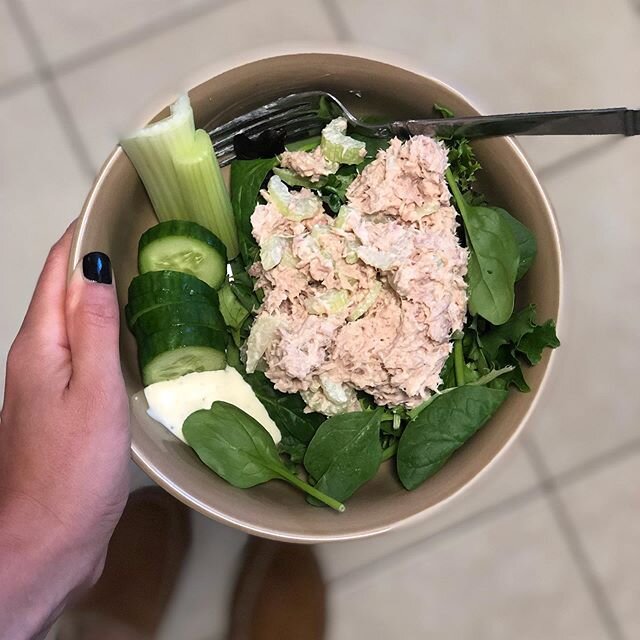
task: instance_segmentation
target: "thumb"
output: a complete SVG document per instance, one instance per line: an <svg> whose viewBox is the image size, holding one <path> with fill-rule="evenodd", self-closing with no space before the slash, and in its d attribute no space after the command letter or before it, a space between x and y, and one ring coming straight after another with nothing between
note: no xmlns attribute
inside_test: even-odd
<svg viewBox="0 0 640 640"><path fill-rule="evenodd" d="M67 329L73 372L70 380L100 387L105 383L121 380L121 373L119 349L119 308L113 279L110 259L104 253L94 252L84 256L82 266L78 265L71 279L67 293L67 306L66 311Z"/></svg>

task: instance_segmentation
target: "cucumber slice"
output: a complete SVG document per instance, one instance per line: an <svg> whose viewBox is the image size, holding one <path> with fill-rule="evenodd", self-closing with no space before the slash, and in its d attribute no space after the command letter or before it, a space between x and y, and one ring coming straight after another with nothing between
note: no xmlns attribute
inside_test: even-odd
<svg viewBox="0 0 640 640"><path fill-rule="evenodd" d="M139 360L143 382L145 386L161 381L174 379L188 373L223 369L226 365L225 353L227 336L225 332L205 327L193 327L179 326L157 332L139 341L138 346Z"/></svg>
<svg viewBox="0 0 640 640"><path fill-rule="evenodd" d="M184 325L208 327L222 331L226 331L226 325L219 310L207 303L201 302L185 302L164 305L147 311L141 314L133 325L133 330L137 338L140 339L171 327Z"/></svg>
<svg viewBox="0 0 640 640"><path fill-rule="evenodd" d="M140 273L163 270L173 270L193 275L216 289L220 287L224 281L226 273L227 257L225 246L215 235L197 223L179 220L161 222L144 233L140 239L138 257Z"/></svg>
<svg viewBox="0 0 640 640"><path fill-rule="evenodd" d="M128 301L132 300L143 295L152 295L157 292L172 291L184 293L184 297L199 296L210 299L213 304L217 305L218 296L215 290L206 283L192 275L175 271L150 271L133 279L128 290Z"/></svg>
<svg viewBox="0 0 640 640"><path fill-rule="evenodd" d="M174 304L187 304L194 303L209 304L213 309L218 309L218 299L204 296L196 293L192 294L178 289L162 289L146 294L142 294L130 299L125 308L125 315L129 328L132 329L141 315L155 309Z"/></svg>

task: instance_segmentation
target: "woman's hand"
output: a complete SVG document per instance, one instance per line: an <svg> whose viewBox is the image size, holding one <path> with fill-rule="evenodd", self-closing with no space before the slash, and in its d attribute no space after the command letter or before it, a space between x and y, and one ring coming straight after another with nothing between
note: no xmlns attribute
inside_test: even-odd
<svg viewBox="0 0 640 640"><path fill-rule="evenodd" d="M73 231L73 224L50 252L26 316L8 357L5 393L0 425L0 638L29 638L46 628L74 590L94 583L101 571L108 541L125 505L128 492L129 410L119 359L119 311L108 258L102 254L89 254L77 268L67 288L66 273Z"/></svg>

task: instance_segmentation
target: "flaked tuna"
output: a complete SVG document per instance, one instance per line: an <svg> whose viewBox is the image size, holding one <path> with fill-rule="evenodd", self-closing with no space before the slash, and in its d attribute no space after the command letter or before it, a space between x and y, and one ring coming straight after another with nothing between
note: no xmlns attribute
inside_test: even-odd
<svg viewBox="0 0 640 640"><path fill-rule="evenodd" d="M331 175L337 171L339 165L326 159L320 146L312 151L284 151L280 157L280 165L303 177L307 178L313 182L319 181L321 177Z"/></svg>
<svg viewBox="0 0 640 640"><path fill-rule="evenodd" d="M298 221L286 218L263 191L267 204L257 206L252 217L253 233L266 257L271 246L279 253L253 265L251 272L265 296L257 317L277 316L279 320L259 365L279 391L301 393L309 408L329 415L358 409L357 391L367 391L378 405L415 407L439 387L441 370L452 349L451 333L462 329L466 313L466 249L460 246L456 233L457 223L444 175L448 163L444 145L422 135L403 142L395 138L353 182L348 191L349 205L336 219L321 211L319 198L316 216Z"/></svg>

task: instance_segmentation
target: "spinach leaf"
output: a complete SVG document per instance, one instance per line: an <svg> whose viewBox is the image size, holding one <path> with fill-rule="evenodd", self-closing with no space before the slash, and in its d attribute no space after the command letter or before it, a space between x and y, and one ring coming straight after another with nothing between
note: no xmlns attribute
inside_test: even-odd
<svg viewBox="0 0 640 640"><path fill-rule="evenodd" d="M409 490L414 489L443 467L452 454L483 426L499 407L508 395L507 391L480 386L469 385L455 388L437 397L407 426L400 439L396 458L398 475L404 487Z"/></svg>
<svg viewBox="0 0 640 640"><path fill-rule="evenodd" d="M479 338L481 348L490 360L494 363L500 359L500 352L504 346L508 345L514 357L518 353L525 357L531 365L537 364L542 356L542 352L545 347L557 348L560 344L555 331L555 324L553 320L548 320L542 325L536 325L536 306L532 304L513 314L507 323L491 328Z"/></svg>
<svg viewBox="0 0 640 640"><path fill-rule="evenodd" d="M258 294L254 289L254 284L252 279L247 272L244 264L240 258L236 258L229 263L232 271L233 277L229 279L229 286L239 302L247 311L252 312L256 310L259 305L260 301Z"/></svg>
<svg viewBox="0 0 640 640"><path fill-rule="evenodd" d="M336 173L329 176L320 190L321 198L330 208L336 214L342 205L346 202L346 191L357 175L357 170L355 165L348 165L340 168Z"/></svg>
<svg viewBox="0 0 640 640"><path fill-rule="evenodd" d="M507 322L499 326L495 326L488 329L483 335L479 336L479 342L482 349L491 363L497 361L499 349L504 345L511 345L516 349L524 335L532 332L535 326L535 305L531 304L517 312L515 312Z"/></svg>
<svg viewBox="0 0 640 640"><path fill-rule="evenodd" d="M302 464L307 447L307 445L294 438L289 433L283 432L281 441L278 446L280 452L288 457L292 464L296 465L298 464Z"/></svg>
<svg viewBox="0 0 640 640"><path fill-rule="evenodd" d="M328 100L325 96L321 96L319 102L319 107L317 113L319 119L328 122L337 117L344 116L340 108L334 101Z"/></svg>
<svg viewBox="0 0 640 640"><path fill-rule="evenodd" d="M250 219L257 203L260 189L267 175L277 163L277 157L264 159L250 160L235 160L231 163L230 194L232 206L238 230L239 242L241 255L245 265L250 265L257 260L258 252L258 247L252 235L252 228Z"/></svg>
<svg viewBox="0 0 640 640"><path fill-rule="evenodd" d="M517 347L517 351L523 355L531 365L535 365L539 363L542 356L542 352L545 347L556 348L560 346L560 342L557 337L555 327L555 322L552 320L547 320L544 324L535 326L531 332L523 336Z"/></svg>
<svg viewBox="0 0 640 640"><path fill-rule="evenodd" d="M534 260L537 253L537 242L535 237L529 229L505 210L494 206L494 210L500 214L510 226L518 247L519 255L519 262L516 277L516 281L521 280L530 268Z"/></svg>
<svg viewBox="0 0 640 640"><path fill-rule="evenodd" d="M242 376L246 375L243 365L240 358L240 353L238 344L236 344L234 335L234 341L229 341L227 348L226 356L227 364L231 367L237 370Z"/></svg>
<svg viewBox="0 0 640 640"><path fill-rule="evenodd" d="M506 324L495 326L475 318L465 330L466 353L470 359L476 362L481 373L490 368L499 369L512 366L512 370L489 384L493 388L507 388L512 385L522 392L528 392L530 389L524 377L520 360L522 358L532 365L539 363L544 347L555 348L560 344L555 333L555 323L551 320L537 326L535 305L529 305L513 314Z"/></svg>
<svg viewBox="0 0 640 640"><path fill-rule="evenodd" d="M433 112L443 118L453 118L455 114L452 110L445 106L434 102L433 107Z"/></svg>
<svg viewBox="0 0 640 640"><path fill-rule="evenodd" d="M234 405L216 400L209 410L196 411L185 420L183 430L185 438L201 460L218 475L234 486L240 488L249 488L273 479L282 479L304 491L318 500L339 511L344 511L344 505L299 479L285 467L278 454L277 448L268 432L256 420Z"/></svg>
<svg viewBox="0 0 640 640"><path fill-rule="evenodd" d="M331 417L322 424L309 444L304 459L304 465L311 477L316 480L315 487L338 500L343 501L350 497L356 490L376 474L382 459L382 448L380 440L380 426L383 410L380 408L372 412L367 411L343 414Z"/></svg>
<svg viewBox="0 0 640 640"><path fill-rule="evenodd" d="M496 325L506 322L512 314L515 299L514 286L519 263L518 247L510 227L501 214L489 207L468 205L461 193L451 170L447 169L447 178L451 190L462 217L469 243L468 282L469 307L472 313L480 315Z"/></svg>
<svg viewBox="0 0 640 640"><path fill-rule="evenodd" d="M239 301L228 282L227 282L218 290L219 307L224 320L227 327L233 329L240 329L250 313Z"/></svg>
<svg viewBox="0 0 640 640"><path fill-rule="evenodd" d="M250 321L250 312L239 300L234 291L233 284L228 281L218 290L219 307L225 323L226 327L233 339L233 343L238 347L241 345L243 337L245 333L244 329L248 321Z"/></svg>
<svg viewBox="0 0 640 640"><path fill-rule="evenodd" d="M440 374L442 381L442 383L439 388L442 389L450 388L456 386L454 361L455 357L453 350L447 359L444 364Z"/></svg>
<svg viewBox="0 0 640 640"><path fill-rule="evenodd" d="M258 398L265 407L269 415L283 433L287 434L299 442L307 445L314 436L318 427L325 421L325 417L317 413L304 413L305 404L299 394L289 394L280 392L275 389L264 373L258 371L244 376Z"/></svg>
<svg viewBox="0 0 640 640"><path fill-rule="evenodd" d="M279 477L278 468L280 462L274 442L268 432L254 419L234 405L222 402L214 402L211 409L195 411L184 422L183 433L187 442L196 452L203 462L228 482L239 488L248 488L275 478Z"/></svg>
<svg viewBox="0 0 640 640"><path fill-rule="evenodd" d="M511 367L511 370L502 375L497 379L490 382L487 386L496 389L507 389L512 385L519 391L525 393L530 392L530 388L524 377L521 364L519 360L513 353L509 346L504 346L499 351L494 366L500 368Z"/></svg>
<svg viewBox="0 0 640 640"><path fill-rule="evenodd" d="M385 150L389 145L389 139L385 138L365 136L351 131L348 135L359 141L365 142L366 148L366 154L364 159L357 167L360 171L367 165L375 159L379 150Z"/></svg>
<svg viewBox="0 0 640 640"><path fill-rule="evenodd" d="M286 143L284 148L288 151L312 151L320 144L322 136L318 135L307 138Z"/></svg>

